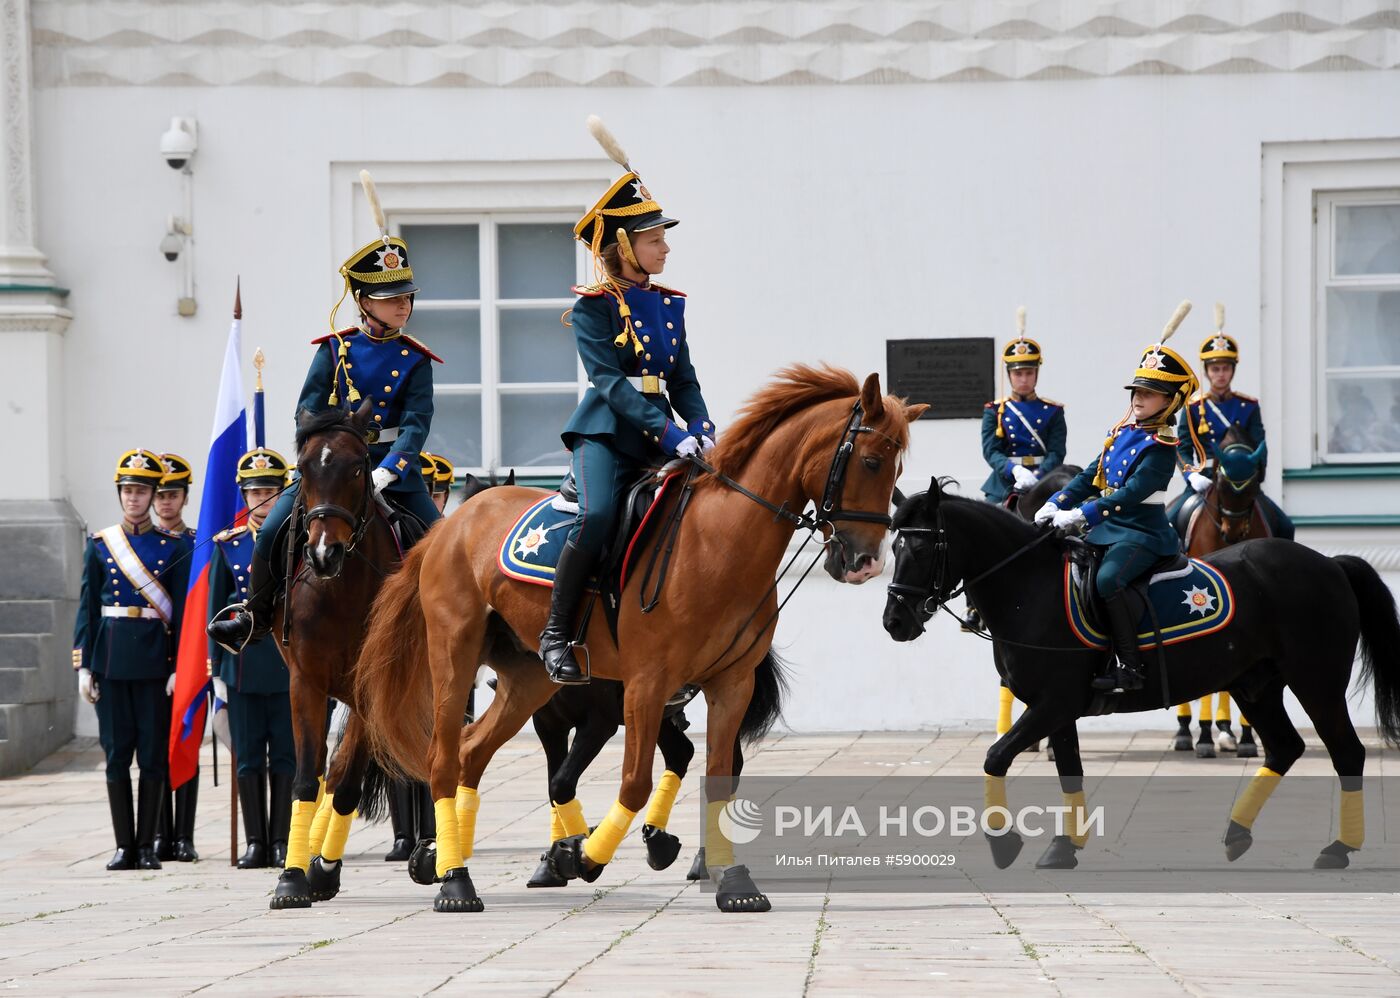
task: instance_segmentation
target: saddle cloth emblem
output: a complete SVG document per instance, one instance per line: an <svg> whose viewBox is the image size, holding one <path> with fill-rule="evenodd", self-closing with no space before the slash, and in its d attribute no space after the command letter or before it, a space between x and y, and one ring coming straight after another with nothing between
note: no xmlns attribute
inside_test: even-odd
<svg viewBox="0 0 1400 998"><path fill-rule="evenodd" d="M1147 592L1161 631L1163 644L1170 645L1206 636L1227 627L1233 617L1234 601L1232 590L1226 578L1208 563L1192 559L1186 569L1154 575L1150 581ZM1109 637L1089 621L1081 604L1078 582L1079 568L1066 563L1064 583L1066 617L1075 637L1085 646L1101 650L1109 647ZM1145 609L1138 625L1138 640L1141 648L1155 648L1157 643L1151 616Z"/></svg>

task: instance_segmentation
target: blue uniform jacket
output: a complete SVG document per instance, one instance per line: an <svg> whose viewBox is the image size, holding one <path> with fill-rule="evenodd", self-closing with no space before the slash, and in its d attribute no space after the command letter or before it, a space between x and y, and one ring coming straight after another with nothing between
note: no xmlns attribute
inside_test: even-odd
<svg viewBox="0 0 1400 998"><path fill-rule="evenodd" d="M591 384L561 435L570 450L576 437L604 438L614 450L643 464L652 461L661 453L670 454L687 434L715 434L689 354L684 321L685 295L655 284L646 288L626 284L623 292L637 340L614 344L625 328L616 300L596 286L575 287L580 296L572 311L572 325L581 359ZM644 395L626 379L645 375L664 378L669 401L661 395ZM683 428L672 420L673 410L687 423Z"/></svg>
<svg viewBox="0 0 1400 998"><path fill-rule="evenodd" d="M399 476L385 491L404 492L423 490L419 453L425 450L433 413L433 385L431 361L442 360L413 338L400 334L380 340L355 327L312 341L320 346L311 364L297 406L298 413L304 409L317 412L330 408L328 400L333 382L341 404L347 404L346 372L363 399L371 399L375 424L381 431L397 429L397 437L391 442L370 443L371 460ZM342 337L347 345L347 372L337 370L339 344L335 335Z"/></svg>
<svg viewBox="0 0 1400 998"><path fill-rule="evenodd" d="M1221 400L1206 392L1198 392L1183 409L1178 424L1178 438L1177 451L1183 478L1188 478L1191 472L1200 471L1214 460L1212 444L1218 445L1232 425L1238 425L1254 446L1265 445L1265 432L1258 400L1250 396L1232 392ZM1266 447L1262 456L1266 459Z"/></svg>
<svg viewBox="0 0 1400 998"><path fill-rule="evenodd" d="M141 617L139 611L155 605L130 582L100 536L93 534L87 542L74 632L73 668L88 668L97 676L115 680L166 680L175 668L175 633L182 615L188 582L189 558L185 558L190 542L147 526L139 533L125 535L137 557L169 596L173 610L171 624L157 618ZM129 609L137 616L109 616L102 613L104 607Z"/></svg>
<svg viewBox="0 0 1400 998"><path fill-rule="evenodd" d="M230 689L247 694L276 694L289 692L289 672L274 636L268 636L248 645L241 655L233 655L211 640L209 644L210 672L222 679ZM251 526L243 525L216 534L209 575L209 597L207 618L211 620L232 602L247 600L251 563L256 533Z"/></svg>
<svg viewBox="0 0 1400 998"><path fill-rule="evenodd" d="M1176 461L1174 449L1177 441L1169 434L1163 435L1158 429L1126 424L1117 428L1112 442L1100 456L1050 500L1063 510L1080 503L1089 531L1086 539L1093 544L1108 546L1123 543L1145 546L1161 557L1180 551L1180 541L1165 514L1165 492L1172 479ZM1094 482L1101 464L1105 469L1106 488L1100 493Z"/></svg>
<svg viewBox="0 0 1400 998"><path fill-rule="evenodd" d="M987 403L984 408L981 429L982 453L992 472L981 487L989 501L1000 503L1005 499L1014 483L1011 467L1018 463L1033 468L1040 476L1062 464L1065 456L1067 432L1063 404L1038 397L1022 402L1008 397ZM996 435L999 410L1003 436Z"/></svg>

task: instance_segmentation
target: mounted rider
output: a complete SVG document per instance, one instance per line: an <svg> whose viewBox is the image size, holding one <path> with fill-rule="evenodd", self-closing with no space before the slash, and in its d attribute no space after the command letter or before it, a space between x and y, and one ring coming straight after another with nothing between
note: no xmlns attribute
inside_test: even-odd
<svg viewBox="0 0 1400 998"><path fill-rule="evenodd" d="M1215 452L1232 426L1238 428L1261 455L1260 475L1267 456L1265 432L1258 399L1235 391L1231 387L1239 360L1239 348L1236 339L1224 333L1224 306L1218 302L1215 307L1216 332L1202 342L1198 353L1206 384L1191 397L1181 414L1178 429L1178 458L1186 488L1168 507L1168 518L1174 523L1188 503L1193 509L1200 501L1193 498L1196 493L1203 496L1214 480ZM1274 536L1292 540L1295 534L1293 522L1275 502L1260 492L1256 499Z"/></svg>
<svg viewBox="0 0 1400 998"><path fill-rule="evenodd" d="M297 415L361 403L362 396L373 404L373 422L369 442L373 490L427 526L441 518L420 472L420 457L430 432L433 409L432 361L442 361L425 346L403 332L418 292L404 239L389 235L371 177L362 170L361 177L381 236L353 253L339 269L346 287L331 314L332 333L311 341L318 346L297 405ZM268 632L280 582L272 563L299 490L294 481L273 506L259 533L252 562L250 594L231 619L210 622L209 635L232 652ZM335 330L335 315L347 294L352 296L359 312L359 326Z"/></svg>
<svg viewBox="0 0 1400 998"><path fill-rule="evenodd" d="M589 117L589 129L611 158L627 171L574 226L575 237L589 247L595 263L597 282L573 288L579 297L571 312L571 326L591 385L562 432L577 487L579 511L557 562L548 620L540 638L540 654L553 681L563 684L587 682L574 654L572 616L588 579L598 565L612 530L623 494L644 468L672 456L698 456L713 447L715 431L690 359L684 316L686 295L651 280L663 270L669 250L663 234L678 222L665 216L613 137L596 117Z"/></svg>
<svg viewBox="0 0 1400 998"><path fill-rule="evenodd" d="M1171 420L1198 385L1190 366L1179 354L1163 345L1190 311L1190 302L1181 302L1159 341L1146 349L1127 388L1132 394L1129 413L1107 433L1098 457L1035 514L1035 523L1053 522L1056 528L1088 527L1087 541L1105 550L1094 580L1110 625L1117 669L1092 681L1093 689L1113 693L1143 688L1143 674L1134 615L1125 598L1125 589L1159 560L1180 552L1180 542L1165 513L1164 498L1175 469L1177 440Z"/></svg>

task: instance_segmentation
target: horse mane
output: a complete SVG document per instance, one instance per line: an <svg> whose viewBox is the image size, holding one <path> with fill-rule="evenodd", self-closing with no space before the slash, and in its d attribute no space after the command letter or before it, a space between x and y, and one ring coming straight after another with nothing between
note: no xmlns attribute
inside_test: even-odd
<svg viewBox="0 0 1400 998"><path fill-rule="evenodd" d="M734 423L726 428L713 454L713 464L718 471L731 477L740 473L766 439L785 421L801 411L824 402L855 398L861 394L861 384L850 371L827 364L813 365L796 363L778 370L776 378L742 406ZM892 435L902 449L908 446L907 422ZM887 406L897 402L890 396L886 396Z"/></svg>
<svg viewBox="0 0 1400 998"><path fill-rule="evenodd" d="M334 427L353 427L353 411L347 407L334 407L323 410L313 411L305 408L299 411L296 422L295 447L298 453L309 438Z"/></svg>
<svg viewBox="0 0 1400 998"><path fill-rule="evenodd" d="M956 483L952 478L942 478L937 481L940 492L940 504L949 503L987 521L989 525L1001 530L1013 528L1028 536L1037 532L1038 528L1015 513L995 504L947 492L945 485ZM927 509L929 492L921 492L909 497L895 512L891 529L895 531L906 527L929 525L923 521Z"/></svg>

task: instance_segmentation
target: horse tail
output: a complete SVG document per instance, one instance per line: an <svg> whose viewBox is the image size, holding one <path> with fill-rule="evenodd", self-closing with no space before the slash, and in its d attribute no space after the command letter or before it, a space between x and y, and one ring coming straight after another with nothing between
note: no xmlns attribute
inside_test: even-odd
<svg viewBox="0 0 1400 998"><path fill-rule="evenodd" d="M785 662L770 648L755 670L753 692L739 729L739 736L746 745L751 745L762 739L781 716L784 698L788 690L788 682Z"/></svg>
<svg viewBox="0 0 1400 998"><path fill-rule="evenodd" d="M372 607L362 648L354 672L355 702L363 717L372 757L392 779L426 779L426 756L432 732L432 678L428 663L425 619L419 593L419 576L426 551L441 533L430 534L412 549L400 569L386 579Z"/></svg>
<svg viewBox="0 0 1400 998"><path fill-rule="evenodd" d="M360 817L371 823L381 821L388 813L388 798L391 782L390 777L372 754L363 773L360 802L358 808Z"/></svg>
<svg viewBox="0 0 1400 998"><path fill-rule="evenodd" d="M1345 573L1358 602L1360 614L1360 648L1363 660L1362 680L1372 682L1378 727L1389 744L1400 747L1400 620L1394 595L1373 567L1365 560L1356 556L1342 555L1334 558Z"/></svg>

